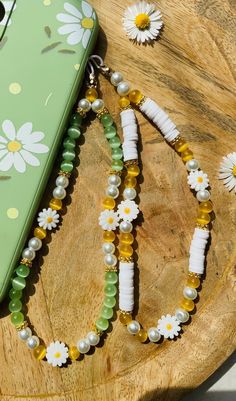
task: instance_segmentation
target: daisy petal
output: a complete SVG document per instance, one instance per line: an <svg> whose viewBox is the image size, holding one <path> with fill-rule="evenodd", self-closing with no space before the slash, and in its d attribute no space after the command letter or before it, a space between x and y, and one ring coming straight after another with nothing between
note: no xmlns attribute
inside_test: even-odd
<svg viewBox="0 0 236 401"><path fill-rule="evenodd" d="M49 150L48 146L41 144L24 144L23 147L24 149L34 153L47 153Z"/></svg>
<svg viewBox="0 0 236 401"><path fill-rule="evenodd" d="M72 33L68 36L67 40L68 44L73 45L75 45L79 43L80 42L83 35L84 29L79 29L81 30Z"/></svg>
<svg viewBox="0 0 236 401"><path fill-rule="evenodd" d="M14 160L14 166L17 171L21 173L24 173L26 169L26 165L24 160L21 155L17 152L15 152L13 156Z"/></svg>
<svg viewBox="0 0 236 401"><path fill-rule="evenodd" d="M0 171L8 171L12 166L14 162L13 156L13 152L12 154L11 152L7 154L0 162Z"/></svg>
<svg viewBox="0 0 236 401"><path fill-rule="evenodd" d="M2 125L2 129L7 138L11 141L13 141L15 139L16 135L16 131L13 123L9 120L5 120Z"/></svg>
<svg viewBox="0 0 236 401"><path fill-rule="evenodd" d="M20 153L22 157L25 161L28 164L32 166L38 167L39 165L40 167L40 163L38 159L33 155L29 152L23 149L20 152Z"/></svg>
<svg viewBox="0 0 236 401"><path fill-rule="evenodd" d="M2 149L4 150L0 150L0 159L5 155L9 152L8 151L7 149Z"/></svg>
<svg viewBox="0 0 236 401"><path fill-rule="evenodd" d="M6 145L7 141L3 136L2 136L0 136L0 143L5 143Z"/></svg>
<svg viewBox="0 0 236 401"><path fill-rule="evenodd" d="M64 9L71 14L76 17L80 19L82 19L82 15L78 9L76 7L69 3L65 3L64 5Z"/></svg>
<svg viewBox="0 0 236 401"><path fill-rule="evenodd" d="M82 1L82 9L84 14L87 18L91 18L93 11L93 10L90 4L89 5L86 1Z"/></svg>
<svg viewBox="0 0 236 401"><path fill-rule="evenodd" d="M91 31L87 29L84 34L83 36L82 43L83 47L86 49L91 35Z"/></svg>
<svg viewBox="0 0 236 401"><path fill-rule="evenodd" d="M62 35L72 33L72 32L76 32L80 30L81 29L81 25L79 24L66 24L62 26L58 29L58 33Z"/></svg>
<svg viewBox="0 0 236 401"><path fill-rule="evenodd" d="M34 132L29 135L23 139L22 138L22 143L25 144L32 144L40 142L45 136L46 135L42 132L36 132L38 131Z"/></svg>
<svg viewBox="0 0 236 401"><path fill-rule="evenodd" d="M31 133L32 131L32 123L30 122L26 122L26 123L22 125L17 133L16 138L21 141L23 142Z"/></svg>
<svg viewBox="0 0 236 401"><path fill-rule="evenodd" d="M73 16L67 14L61 13L59 13L56 18L57 18L58 21L66 23L76 23L80 22L80 19L77 18Z"/></svg>

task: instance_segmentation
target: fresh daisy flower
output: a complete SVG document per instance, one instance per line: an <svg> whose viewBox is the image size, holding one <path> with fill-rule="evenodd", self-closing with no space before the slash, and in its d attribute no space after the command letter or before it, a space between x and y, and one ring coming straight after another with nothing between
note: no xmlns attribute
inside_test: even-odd
<svg viewBox="0 0 236 401"><path fill-rule="evenodd" d="M91 30L93 29L96 16L94 11L90 4L83 0L81 4L82 8L82 14L77 7L68 2L64 3L64 8L67 13L61 13L57 15L57 20L65 24L58 29L58 33L61 35L68 35L67 40L68 45L76 45L82 41L82 46L86 49L91 35Z"/></svg>
<svg viewBox="0 0 236 401"><path fill-rule="evenodd" d="M10 1L2 1L3 7L4 5L5 13L4 18L0 21L0 25L3 26L5 26L7 22L9 15L10 12L12 8L14 1L12 0L8 0ZM11 25L11 17L8 22L8 26ZM14 9L15 11L16 6L15 4L13 11Z"/></svg>
<svg viewBox="0 0 236 401"><path fill-rule="evenodd" d="M224 157L223 156L223 160L220 165L219 174L219 179L222 179L224 184L226 188L230 191L234 189L234 190L236 194L236 152L233 152Z"/></svg>
<svg viewBox="0 0 236 401"><path fill-rule="evenodd" d="M125 11L123 19L123 26L129 38L139 43L149 42L156 39L159 34L161 28L164 22L161 19L161 14L159 10L156 10L155 4L150 4L145 1L141 1L133 6L129 6Z"/></svg>
<svg viewBox="0 0 236 401"><path fill-rule="evenodd" d="M26 170L26 164L36 167L40 166L40 163L38 159L33 153L39 154L42 153L46 153L50 150L46 145L39 143L45 136L43 132L32 132L32 123L28 122L22 125L17 132L16 129L12 121L8 120L5 120L2 125L2 135L0 135L0 171L8 171L13 166L20 173L24 173Z"/></svg>
<svg viewBox="0 0 236 401"><path fill-rule="evenodd" d="M66 363L68 356L68 349L63 342L55 341L57 342L52 342L47 348L46 358L49 364L50 364L54 367L58 366L61 367L63 363L64 364Z"/></svg>
<svg viewBox="0 0 236 401"><path fill-rule="evenodd" d="M117 213L112 210L103 210L105 211L101 212L99 219L99 224L102 228L104 230L111 231L116 229L116 228L119 224L119 218Z"/></svg>
<svg viewBox="0 0 236 401"><path fill-rule="evenodd" d="M161 319L158 320L158 324L157 327L160 334L164 336L164 338L168 338L173 339L174 337L179 335L179 331L181 330L180 323L176 317L168 314L166 316L162 316Z"/></svg>
<svg viewBox="0 0 236 401"><path fill-rule="evenodd" d="M191 189L193 189L196 191L198 191L206 189L209 185L209 180L207 175L205 172L204 174L202 170L198 170L194 171L191 171L188 176L188 184L190 185Z"/></svg>
<svg viewBox="0 0 236 401"><path fill-rule="evenodd" d="M137 205L134 201L130 200L125 200L120 203L118 207L118 213L119 217L125 221L131 221L137 218L139 211L139 209Z"/></svg>
<svg viewBox="0 0 236 401"><path fill-rule="evenodd" d="M59 215L56 211L49 208L48 209L44 208L42 212L39 213L39 216L37 220L39 224L39 226L45 229L51 230L56 227L59 222Z"/></svg>

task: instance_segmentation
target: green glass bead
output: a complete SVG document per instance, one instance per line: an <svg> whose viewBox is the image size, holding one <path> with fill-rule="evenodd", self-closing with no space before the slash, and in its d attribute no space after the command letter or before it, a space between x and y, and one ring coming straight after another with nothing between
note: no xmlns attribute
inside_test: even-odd
<svg viewBox="0 0 236 401"><path fill-rule="evenodd" d="M20 290L24 289L26 285L26 281L25 278L16 276L16 277L13 278L12 283L12 287L16 290Z"/></svg>
<svg viewBox="0 0 236 401"><path fill-rule="evenodd" d="M66 137L63 142L63 144L64 148L70 150L74 150L74 149L76 145L76 143L74 139L69 137Z"/></svg>
<svg viewBox="0 0 236 401"><path fill-rule="evenodd" d="M11 322L15 325L17 326L22 324L24 321L24 316L22 312L13 312L11 315Z"/></svg>
<svg viewBox="0 0 236 401"><path fill-rule="evenodd" d="M111 125L113 126L106 127L104 131L104 133L107 139L110 139L116 136L116 131L117 133L115 126Z"/></svg>
<svg viewBox="0 0 236 401"><path fill-rule="evenodd" d="M101 317L96 321L95 325L96 323L96 328L101 331L104 331L108 329L109 325L109 324L108 320L102 317Z"/></svg>
<svg viewBox="0 0 236 401"><path fill-rule="evenodd" d="M22 292L21 290L17 290L13 288L11 288L9 292L9 295L10 299L20 299L22 296Z"/></svg>
<svg viewBox="0 0 236 401"><path fill-rule="evenodd" d="M68 161L72 161L74 160L76 155L74 151L75 150L69 150L67 149L63 151L62 156L64 160Z"/></svg>
<svg viewBox="0 0 236 401"><path fill-rule="evenodd" d="M117 291L117 289L115 285L111 284L106 284L104 290L105 295L108 296L112 296L112 297L116 295Z"/></svg>
<svg viewBox="0 0 236 401"><path fill-rule="evenodd" d="M81 130L78 128L74 127L70 127L67 132L68 136L73 139L77 139L79 138L81 134Z"/></svg>
<svg viewBox="0 0 236 401"><path fill-rule="evenodd" d="M118 160L122 159L123 155L123 152L121 148L120 147L118 148L113 149L112 154L112 159L114 160Z"/></svg>
<svg viewBox="0 0 236 401"><path fill-rule="evenodd" d="M65 161L65 160L61 163L60 167L62 171L67 172L71 172L73 169L73 163L70 161Z"/></svg>
<svg viewBox="0 0 236 401"><path fill-rule="evenodd" d="M22 264L18 266L16 270L16 272L17 276L22 277L24 278L28 276L30 272L30 268L26 265Z"/></svg>
<svg viewBox="0 0 236 401"><path fill-rule="evenodd" d="M105 279L106 283L111 284L116 284L118 280L118 276L116 272L106 272L105 275Z"/></svg>
<svg viewBox="0 0 236 401"><path fill-rule="evenodd" d="M112 138L109 140L109 143L112 149L119 148L121 144L120 140L118 136L116 136Z"/></svg>
<svg viewBox="0 0 236 401"><path fill-rule="evenodd" d="M76 113L72 115L70 119L70 123L72 126L76 126L81 127L82 123L82 119L83 119L81 115L78 113Z"/></svg>
<svg viewBox="0 0 236 401"><path fill-rule="evenodd" d="M8 307L10 312L20 312L22 308L22 302L20 300L16 299L14 300L13 300L9 303Z"/></svg>
<svg viewBox="0 0 236 401"><path fill-rule="evenodd" d="M106 296L104 299L104 306L108 307L109 308L113 308L116 304L116 298L112 296L113 297Z"/></svg>
<svg viewBox="0 0 236 401"><path fill-rule="evenodd" d="M123 162L120 160L113 160L112 165L112 170L117 171L122 171L123 167Z"/></svg>
<svg viewBox="0 0 236 401"><path fill-rule="evenodd" d="M107 319L111 319L113 315L113 309L111 308L109 308L105 306L104 305L101 311L101 317Z"/></svg>
<svg viewBox="0 0 236 401"><path fill-rule="evenodd" d="M113 120L112 116L109 114L104 114L101 118L101 123L102 123L104 127L108 127L112 125L114 121Z"/></svg>

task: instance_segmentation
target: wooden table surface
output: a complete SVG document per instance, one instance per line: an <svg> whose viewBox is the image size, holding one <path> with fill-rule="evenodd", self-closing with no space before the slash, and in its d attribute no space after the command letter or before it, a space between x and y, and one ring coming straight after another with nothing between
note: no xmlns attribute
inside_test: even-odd
<svg viewBox="0 0 236 401"><path fill-rule="evenodd" d="M207 258L207 271L197 307L197 313L192 315L191 324L185 326L180 340L159 344L140 344L128 334L115 317L110 331L97 349L82 360L61 369L54 369L46 363L39 363L18 339L7 315L7 301L2 307L0 326L0 388L2 401L98 401L102 400L117 401L179 400L184 393L196 387L210 376L236 348L236 294L235 290L236 230L236 195L227 192L216 178L222 156L236 150L235 55L235 20L236 0L162 0L158 2L165 24L160 40L146 47L131 44L122 30L121 20L124 9L132 1L92 0L100 19L101 31L96 51L103 56L112 68L123 72L132 84L154 99L168 112L191 147L210 179L215 213L211 243ZM81 147L77 172L73 177L63 223L43 249L31 275L25 297L29 317L38 334L47 344L56 339L69 343L75 342L87 332L98 315L103 297L103 269L101 249L101 234L97 222L106 183L106 174L110 161L109 149L98 121L92 121ZM140 205L143 215L137 228L136 300L138 304L136 316L146 327L155 324L162 314L172 313L181 296L188 265L188 252L198 204L186 184L186 172L178 155L168 146L152 125L139 114L141 141L142 176L140 182ZM118 97L106 81L101 78L101 86L105 101L111 112L119 123ZM50 189L54 182L55 173L50 180Z"/></svg>

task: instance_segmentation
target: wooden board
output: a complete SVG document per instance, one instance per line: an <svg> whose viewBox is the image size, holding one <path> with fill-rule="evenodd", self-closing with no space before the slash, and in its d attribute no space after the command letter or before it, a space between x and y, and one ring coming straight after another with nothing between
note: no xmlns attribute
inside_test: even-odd
<svg viewBox="0 0 236 401"><path fill-rule="evenodd" d="M235 349L236 307L235 282L236 238L236 195L227 193L216 177L222 156L236 150L235 95L235 0L206 0L158 1L165 23L160 41L149 47L134 45L126 38L121 26L121 19L125 6L134 2L93 0L101 22L101 31L97 50L115 70L123 71L134 87L138 87L147 95L154 98L168 112L190 144L203 169L209 174L216 218L213 225L212 240L207 259L207 271L195 314L179 340L160 344L139 344L129 335L116 318L112 323L113 330L103 340L104 345L83 360L62 369L54 369L45 363L38 363L17 338L7 315L7 302L1 307L0 336L0 388L2 401L39 401L82 401L101 400L118 401L179 400L184 393L196 387L210 376ZM97 222L106 183L106 174L110 160L109 150L98 121L93 121L82 144L76 173L72 180L62 225L59 230L49 238L34 266L25 298L30 319L39 336L49 343L57 338L70 344L85 335L98 315L103 296L103 269L101 249L101 234ZM186 185L186 171L179 158L149 122L139 115L141 138L142 178L140 182L140 205L143 215L137 229L137 256L136 281L137 317L146 327L155 324L162 314L172 313L180 298L188 266L188 252L198 204ZM103 78L101 85L106 104L118 122L117 96ZM50 178L50 191L53 186L55 174ZM48 190L43 205L50 196Z"/></svg>

